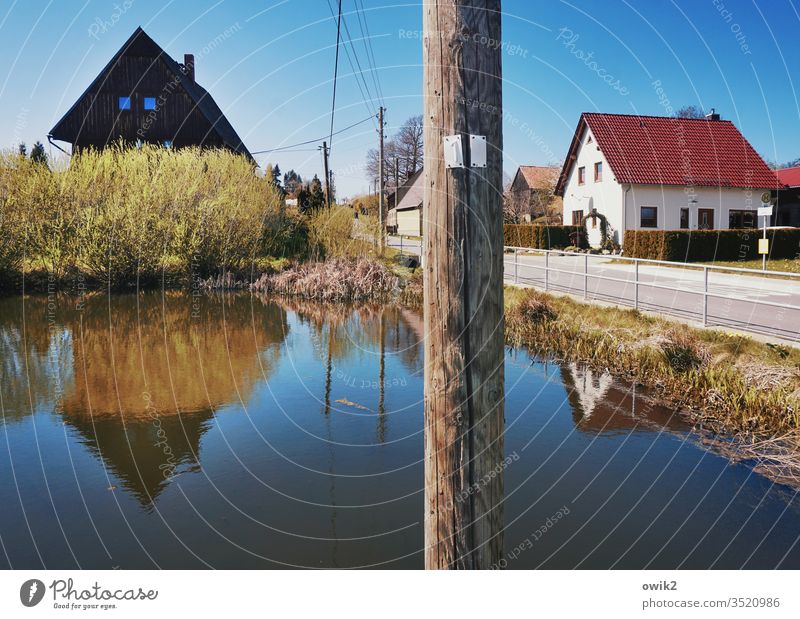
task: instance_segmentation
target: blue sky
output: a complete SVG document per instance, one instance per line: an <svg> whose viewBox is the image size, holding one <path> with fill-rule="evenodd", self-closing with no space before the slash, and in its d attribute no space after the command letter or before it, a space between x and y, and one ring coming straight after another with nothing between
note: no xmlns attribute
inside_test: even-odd
<svg viewBox="0 0 800 619"><path fill-rule="evenodd" d="M780 162L800 157L800 85L792 81L800 62L800 2L796 0L503 0L505 150L506 172L512 175L519 164L561 163L581 111L597 111L662 115L687 103L716 110L733 121L763 156ZM41 140L139 24L179 62L186 51L197 55L197 80L210 91L252 152L317 138L329 132L336 27L327 0L0 0L0 145L5 148ZM361 67L367 69L367 52L355 7L363 5L377 70L365 75L370 92L360 92L347 55L342 51L335 128L340 129L368 117L383 100L387 108L388 134L408 117L422 112L421 3L374 0L343 0L345 16ZM374 124L366 123L334 138L332 161L341 197L366 191L370 182L362 171L366 150L378 143ZM293 167L305 178L321 173L321 156L311 145L310 150L258 156L259 163L278 162L284 172Z"/></svg>

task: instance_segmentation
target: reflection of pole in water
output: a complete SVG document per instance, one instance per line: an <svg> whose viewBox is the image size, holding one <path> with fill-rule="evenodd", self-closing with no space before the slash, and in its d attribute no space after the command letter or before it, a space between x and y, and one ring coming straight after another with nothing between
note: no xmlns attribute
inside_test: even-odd
<svg viewBox="0 0 800 619"><path fill-rule="evenodd" d="M385 309L380 313L379 324L380 349L379 372L379 393L378 416L378 440L382 445L385 441L386 424L385 411L385 324L384 317Z"/></svg>
<svg viewBox="0 0 800 619"><path fill-rule="evenodd" d="M329 497L331 513L330 519L331 525L331 538L333 539L332 558L332 563L333 567L338 567L336 556L338 549L338 538L336 524L338 512L336 508L335 491L335 451L332 439L332 433L330 413L332 369L332 356L333 326L329 321L328 326L328 344L326 370L325 393L324 400L325 402L324 409L326 433L329 455Z"/></svg>
<svg viewBox="0 0 800 619"><path fill-rule="evenodd" d="M326 371L325 391L324 402L324 414L329 416L330 410L331 380L332 378L332 341L333 335L332 330L332 326L329 322L328 327L328 345Z"/></svg>

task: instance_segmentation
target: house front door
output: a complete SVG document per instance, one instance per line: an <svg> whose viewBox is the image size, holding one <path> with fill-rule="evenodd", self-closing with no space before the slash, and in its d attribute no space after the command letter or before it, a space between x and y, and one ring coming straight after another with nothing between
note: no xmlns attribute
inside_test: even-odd
<svg viewBox="0 0 800 619"><path fill-rule="evenodd" d="M698 229L714 229L714 209L698 209Z"/></svg>

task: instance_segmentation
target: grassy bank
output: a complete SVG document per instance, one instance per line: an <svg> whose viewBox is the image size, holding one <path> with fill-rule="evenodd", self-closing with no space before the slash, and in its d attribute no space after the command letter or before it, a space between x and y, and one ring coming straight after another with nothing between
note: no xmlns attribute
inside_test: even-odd
<svg viewBox="0 0 800 619"><path fill-rule="evenodd" d="M536 354L580 363L655 389L666 399L684 408L707 428L756 436L790 435L800 429L800 351L793 348L759 343L749 338L710 330L700 330L659 318L644 315L632 310L599 307L535 291L508 288L506 292L506 329L508 342L514 345L523 345Z"/></svg>

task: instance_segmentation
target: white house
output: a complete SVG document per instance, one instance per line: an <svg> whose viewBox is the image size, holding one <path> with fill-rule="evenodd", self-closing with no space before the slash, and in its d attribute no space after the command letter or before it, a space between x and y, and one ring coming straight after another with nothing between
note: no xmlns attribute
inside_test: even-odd
<svg viewBox="0 0 800 619"><path fill-rule="evenodd" d="M423 170L420 169L408 179L396 192L397 205L387 213L387 226L391 233L407 236L422 236L422 220L424 189L424 179Z"/></svg>
<svg viewBox="0 0 800 619"><path fill-rule="evenodd" d="M616 241L622 244L625 229L717 229L757 227L756 209L761 205L761 195L780 186L777 177L734 125L715 114L699 119L594 113L585 113L581 116L556 188L556 194L563 197L563 224L579 224L594 210L605 217ZM586 220L590 244L597 246L600 241L599 217Z"/></svg>

